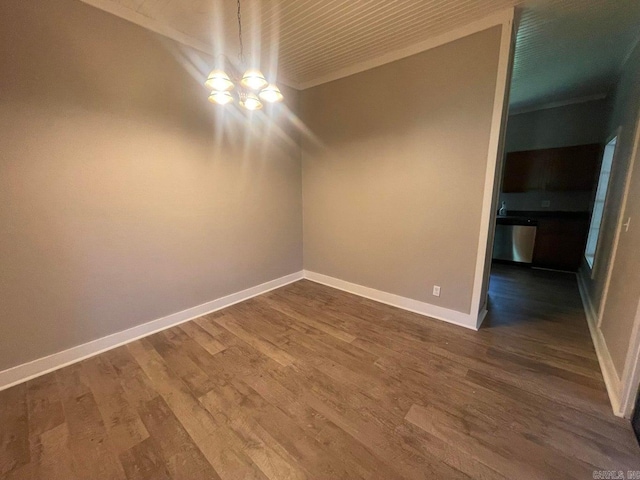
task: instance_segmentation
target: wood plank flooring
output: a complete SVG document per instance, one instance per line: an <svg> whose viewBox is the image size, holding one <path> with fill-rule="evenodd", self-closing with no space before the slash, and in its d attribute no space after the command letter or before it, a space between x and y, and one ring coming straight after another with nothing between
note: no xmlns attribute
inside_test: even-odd
<svg viewBox="0 0 640 480"><path fill-rule="evenodd" d="M304 280L0 392L0 479L369 479L480 478L484 479L593 478L593 470L640 470L640 451L627 421L613 417L580 303L574 276L497 265L492 275L490 313L481 331L475 332L390 307Z"/></svg>

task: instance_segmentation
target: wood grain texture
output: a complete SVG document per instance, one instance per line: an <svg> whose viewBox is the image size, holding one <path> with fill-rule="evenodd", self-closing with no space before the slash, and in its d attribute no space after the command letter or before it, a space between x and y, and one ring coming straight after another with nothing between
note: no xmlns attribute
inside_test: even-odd
<svg viewBox="0 0 640 480"><path fill-rule="evenodd" d="M490 288L490 315L477 333L309 282L302 281L162 332L12 388L0 393L0 479L266 479L591 478L594 470L640 470L640 451L628 423L612 415L583 313L574 276L496 264Z"/></svg>

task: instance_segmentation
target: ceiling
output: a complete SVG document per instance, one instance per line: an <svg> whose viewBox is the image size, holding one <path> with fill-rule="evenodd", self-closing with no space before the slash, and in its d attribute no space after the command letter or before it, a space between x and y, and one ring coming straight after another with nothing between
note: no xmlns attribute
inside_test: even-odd
<svg viewBox="0 0 640 480"><path fill-rule="evenodd" d="M519 6L521 18L517 39L511 94L511 109L530 109L550 104L602 97L610 91L625 60L640 36L640 1L636 0L242 0L242 20L245 57L259 62L266 73L275 73L289 85L305 88L361 70L380 57L392 58L394 52L406 49L509 7ZM236 0L82 0L213 54L224 53L235 60L238 52Z"/></svg>

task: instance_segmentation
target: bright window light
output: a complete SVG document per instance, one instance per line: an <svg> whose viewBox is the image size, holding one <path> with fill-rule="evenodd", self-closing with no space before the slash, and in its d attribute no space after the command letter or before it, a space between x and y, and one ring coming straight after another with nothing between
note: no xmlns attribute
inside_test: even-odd
<svg viewBox="0 0 640 480"><path fill-rule="evenodd" d="M610 179L612 164L616 146L617 137L614 137L605 147L598 183L587 241L585 252L585 258L592 270L594 266L602 222L604 214L604 210Z"/></svg>

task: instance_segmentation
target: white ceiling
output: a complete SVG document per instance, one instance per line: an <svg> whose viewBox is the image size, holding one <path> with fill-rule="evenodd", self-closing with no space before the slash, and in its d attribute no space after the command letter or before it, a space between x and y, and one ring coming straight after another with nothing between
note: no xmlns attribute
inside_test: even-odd
<svg viewBox="0 0 640 480"><path fill-rule="evenodd" d="M566 100L584 98L608 93L616 82L621 68L640 36L640 0L555 0L547 3L529 2L523 4L522 18L517 38L511 93L511 108L524 108L543 103L561 102Z"/></svg>
<svg viewBox="0 0 640 480"><path fill-rule="evenodd" d="M417 44L509 7L518 6L521 10L521 20L518 34L511 92L511 107L517 109L530 108L544 104L601 96L610 90L626 57L640 36L640 0L242 0L243 36L246 58L258 60L267 72L275 71L291 85L303 88L342 76L356 66ZM223 53L235 59L238 53L236 0L82 0L212 53Z"/></svg>

